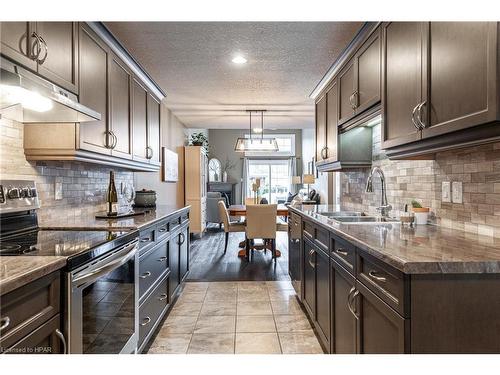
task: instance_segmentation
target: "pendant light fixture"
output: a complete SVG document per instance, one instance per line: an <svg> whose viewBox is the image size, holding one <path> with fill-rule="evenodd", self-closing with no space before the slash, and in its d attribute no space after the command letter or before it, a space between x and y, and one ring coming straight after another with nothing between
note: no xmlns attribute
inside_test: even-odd
<svg viewBox="0 0 500 375"><path fill-rule="evenodd" d="M265 110L246 110L249 114L249 138L245 137L239 137L236 142L235 151L240 152L275 152L280 151L276 139L273 137L264 137L264 123L263 118ZM252 126L252 112L260 113L261 117L261 126L260 137L254 138L252 136L253 131Z"/></svg>

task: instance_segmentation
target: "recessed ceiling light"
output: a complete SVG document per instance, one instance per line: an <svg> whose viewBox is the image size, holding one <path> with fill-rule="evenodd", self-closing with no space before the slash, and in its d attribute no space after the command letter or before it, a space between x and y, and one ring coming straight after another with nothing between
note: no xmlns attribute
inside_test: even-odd
<svg viewBox="0 0 500 375"><path fill-rule="evenodd" d="M232 60L233 63L238 64L243 64L247 63L247 59L244 57L240 55L236 55L238 56L235 56Z"/></svg>

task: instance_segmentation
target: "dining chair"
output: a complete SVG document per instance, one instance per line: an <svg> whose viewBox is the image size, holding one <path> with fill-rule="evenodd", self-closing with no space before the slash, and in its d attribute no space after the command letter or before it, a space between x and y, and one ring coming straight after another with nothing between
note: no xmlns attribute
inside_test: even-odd
<svg viewBox="0 0 500 375"><path fill-rule="evenodd" d="M229 234L231 232L245 232L245 222L241 222L237 221L235 222L231 222L229 216L225 203L223 201L219 201L218 203L219 215L222 221L225 234L225 239L224 254L226 254L228 244Z"/></svg>
<svg viewBox="0 0 500 375"><path fill-rule="evenodd" d="M270 242L271 246L272 257L276 262L276 231L277 227L276 223L277 211L277 204L268 204L266 205L251 205L247 206L246 229L246 255L248 260L250 260L250 255L251 245L253 252L254 239L262 239L264 242L264 249L266 249L265 244Z"/></svg>

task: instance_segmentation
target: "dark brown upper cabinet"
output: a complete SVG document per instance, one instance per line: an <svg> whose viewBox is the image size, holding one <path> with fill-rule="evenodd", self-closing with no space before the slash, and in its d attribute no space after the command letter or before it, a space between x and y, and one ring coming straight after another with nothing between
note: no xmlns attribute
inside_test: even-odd
<svg viewBox="0 0 500 375"><path fill-rule="evenodd" d="M364 43L349 62L347 63L339 74L337 80L339 84L339 105L338 124L342 125L374 105L380 101L381 78L381 52L380 31L378 28Z"/></svg>
<svg viewBox="0 0 500 375"><path fill-rule="evenodd" d="M160 165L160 103L152 95L148 93L147 98L147 144L147 157L150 163Z"/></svg>
<svg viewBox="0 0 500 375"><path fill-rule="evenodd" d="M89 151L93 151L102 154L111 155L111 148L113 144L113 136L108 132L109 125L108 66L109 68L108 59L109 51L107 47L94 33L89 27L82 23L80 29L80 47L79 78L80 83L79 88L79 97L80 103L93 109L101 114L101 120L97 121L87 122L80 126L80 148Z"/></svg>
<svg viewBox="0 0 500 375"><path fill-rule="evenodd" d="M36 22L36 35L41 44L41 50L38 60L38 73L45 78L66 89L74 93L78 93L78 22Z"/></svg>
<svg viewBox="0 0 500 375"><path fill-rule="evenodd" d="M423 105L422 123L423 127L422 138L432 137L490 122L496 120L498 107L497 94L497 24L493 22L432 22L427 24L428 54L428 102Z"/></svg>
<svg viewBox="0 0 500 375"><path fill-rule="evenodd" d="M338 129L338 94L337 81L335 80L332 85L328 90L326 94L327 99L326 140L326 156L330 159L334 160L338 160L338 138L339 134Z"/></svg>
<svg viewBox="0 0 500 375"><path fill-rule="evenodd" d="M326 139L327 141L327 125L326 121L327 117L327 96L323 95L316 103L316 147L316 160L319 161L326 159L328 157Z"/></svg>
<svg viewBox="0 0 500 375"><path fill-rule="evenodd" d="M32 70L36 71L37 65L36 59L34 56L35 51L33 49L36 42L32 35L35 31L35 22L0 22L1 54L15 61Z"/></svg>
<svg viewBox="0 0 500 375"><path fill-rule="evenodd" d="M147 90L135 79L133 79L132 87L133 99L132 113L133 133L133 156L134 160L146 162L148 161L147 156L147 103Z"/></svg>
<svg viewBox="0 0 500 375"><path fill-rule="evenodd" d="M423 62L425 58L424 35L425 24L418 22L391 22L382 25L383 39L382 107L383 124L382 129L382 147L386 148L417 141L422 137L416 122L415 113L420 103L426 101L426 92L422 72L425 66Z"/></svg>
<svg viewBox="0 0 500 375"><path fill-rule="evenodd" d="M427 23L401 22L383 23L383 119L382 146L390 157L402 158L430 154L437 151L469 144L478 144L487 139L500 136L499 131L493 126L476 130L472 128L499 120L498 105L498 82L497 78L498 58L498 24L494 22L433 22Z"/></svg>
<svg viewBox="0 0 500 375"><path fill-rule="evenodd" d="M111 143L112 155L124 158L132 158L131 120L131 86L132 75L126 66L116 56L112 55L110 61L109 73L110 81L110 135L112 139Z"/></svg>
<svg viewBox="0 0 500 375"><path fill-rule="evenodd" d="M2 54L31 70L35 71L41 76L61 87L78 95L78 22L2 22L1 26Z"/></svg>

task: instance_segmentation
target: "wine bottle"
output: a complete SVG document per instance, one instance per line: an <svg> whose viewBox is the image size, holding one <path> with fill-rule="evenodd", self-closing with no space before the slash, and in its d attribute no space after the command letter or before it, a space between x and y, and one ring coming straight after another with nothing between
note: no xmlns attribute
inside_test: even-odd
<svg viewBox="0 0 500 375"><path fill-rule="evenodd" d="M118 197L115 185L114 178L114 172L110 170L110 179L109 184L107 190L106 200L108 204L108 210L107 215L110 216L116 216L117 214L116 205L113 204L118 202Z"/></svg>

